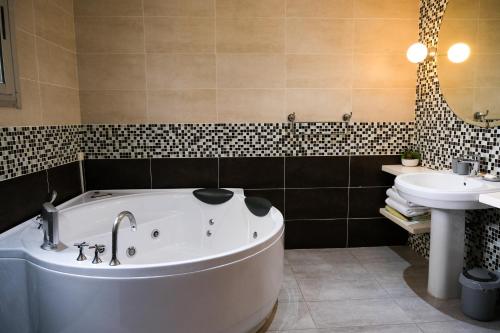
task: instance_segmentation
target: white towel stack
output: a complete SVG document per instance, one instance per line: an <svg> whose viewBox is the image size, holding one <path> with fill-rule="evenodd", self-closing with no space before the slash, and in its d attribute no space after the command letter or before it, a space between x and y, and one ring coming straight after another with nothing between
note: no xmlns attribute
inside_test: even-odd
<svg viewBox="0 0 500 333"><path fill-rule="evenodd" d="M403 215L408 218L415 218L415 217L427 214L431 211L429 208L417 205L401 197L396 188L392 187L392 188L388 189L386 193L388 197L385 202L386 204L394 209Z"/></svg>

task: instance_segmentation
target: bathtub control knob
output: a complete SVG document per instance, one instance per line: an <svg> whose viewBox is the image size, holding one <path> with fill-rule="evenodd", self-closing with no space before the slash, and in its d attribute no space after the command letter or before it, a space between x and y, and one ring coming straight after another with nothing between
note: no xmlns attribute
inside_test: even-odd
<svg viewBox="0 0 500 333"><path fill-rule="evenodd" d="M99 257L99 254L104 252L105 248L105 245L99 244L95 244L95 245L88 248L93 249L95 249L94 253L94 257L92 262L93 264L97 264L102 263L102 261Z"/></svg>
<svg viewBox="0 0 500 333"><path fill-rule="evenodd" d="M215 223L213 219L210 219L209 221L209 225L214 225L214 223Z"/></svg>
<svg viewBox="0 0 500 333"><path fill-rule="evenodd" d="M208 237L212 236L212 232L209 230L207 230L206 234Z"/></svg>
<svg viewBox="0 0 500 333"><path fill-rule="evenodd" d="M83 251L84 247L88 247L89 245L85 242L81 242L83 243L75 243L74 246L76 246L79 250L79 254L76 260L79 261L83 261L87 260L87 258L84 254Z"/></svg>

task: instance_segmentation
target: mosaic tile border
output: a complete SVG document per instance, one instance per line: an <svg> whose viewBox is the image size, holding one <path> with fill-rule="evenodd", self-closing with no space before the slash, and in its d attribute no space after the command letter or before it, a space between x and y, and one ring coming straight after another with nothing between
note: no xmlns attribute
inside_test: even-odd
<svg viewBox="0 0 500 333"><path fill-rule="evenodd" d="M57 166L75 161L83 143L83 128L79 125L69 125L67 126L14 127L8 127L0 128L0 181L48 169Z"/></svg>
<svg viewBox="0 0 500 333"><path fill-rule="evenodd" d="M484 129L467 124L457 118L447 104L439 85L436 62L429 61L419 66L417 77L417 94L415 134L416 145L423 151L423 165L434 169L449 168L453 157L473 154L481 156L481 169L487 172L500 174L500 128ZM500 270L500 210L495 209L480 211L470 211L466 213L465 262L466 267L477 266L482 266L491 270ZM420 11L420 40L429 45L437 45L439 30L448 0L422 0ZM430 240L429 234L410 236L409 244L412 248L423 256L428 257Z"/></svg>
<svg viewBox="0 0 500 333"><path fill-rule="evenodd" d="M402 149L413 144L414 123L356 123L350 124L333 122L331 123L298 123L294 125L283 123L223 124L170 124L128 125L86 125L84 144L86 158L92 159L107 158L167 158L190 157L270 157L295 156L377 155L398 154Z"/></svg>

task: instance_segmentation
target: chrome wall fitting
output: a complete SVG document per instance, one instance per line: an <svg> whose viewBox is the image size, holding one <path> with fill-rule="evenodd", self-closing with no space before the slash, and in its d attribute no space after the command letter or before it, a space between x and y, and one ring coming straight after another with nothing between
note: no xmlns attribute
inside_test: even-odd
<svg viewBox="0 0 500 333"><path fill-rule="evenodd" d="M83 251L84 247L88 247L89 245L88 243L84 242L80 243L75 243L74 246L76 246L79 250L79 254L77 258L75 259L78 261L83 261L87 260L87 258L84 254Z"/></svg>
<svg viewBox="0 0 500 333"><path fill-rule="evenodd" d="M100 244L96 244L93 246L89 247L89 249L95 249L94 253L94 257L92 261L93 264L97 264L102 263L102 261L99 257L99 254L104 252L105 248L105 245Z"/></svg>

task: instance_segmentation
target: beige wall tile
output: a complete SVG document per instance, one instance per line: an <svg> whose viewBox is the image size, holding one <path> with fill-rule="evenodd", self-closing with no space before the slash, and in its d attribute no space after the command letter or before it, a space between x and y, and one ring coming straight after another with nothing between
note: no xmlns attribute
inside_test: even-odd
<svg viewBox="0 0 500 333"><path fill-rule="evenodd" d="M281 17L285 15L285 1L281 0L216 0L216 9L217 17Z"/></svg>
<svg viewBox="0 0 500 333"><path fill-rule="evenodd" d="M33 33L34 31L34 19L33 4L33 0L15 0L15 24L17 28L25 30L25 31Z"/></svg>
<svg viewBox="0 0 500 333"><path fill-rule="evenodd" d="M442 90L446 101L449 106L455 114L462 114L468 117L472 116L472 112L474 103L474 88L443 88Z"/></svg>
<svg viewBox="0 0 500 333"><path fill-rule="evenodd" d="M419 14L419 0L397 0L397 3L393 0L354 0L354 17L359 18L418 18Z"/></svg>
<svg viewBox="0 0 500 333"><path fill-rule="evenodd" d="M355 19L354 46L354 52L359 53L395 53L404 55L409 45L413 44L418 38L418 20L414 19L400 19L396 20L378 19Z"/></svg>
<svg viewBox="0 0 500 333"><path fill-rule="evenodd" d="M477 24L477 20L447 19L443 23L442 28L439 35L438 50L440 54L446 54L450 46L458 42L463 42L468 44L474 52L478 51L476 39Z"/></svg>
<svg viewBox="0 0 500 333"><path fill-rule="evenodd" d="M73 0L50 0L52 4L53 4L59 7L72 15L73 15L74 11L74 7Z"/></svg>
<svg viewBox="0 0 500 333"><path fill-rule="evenodd" d="M63 47L71 50L75 50L75 38L74 19L72 15L59 7L52 4L47 0L34 0L35 8L35 27L37 35L55 43Z"/></svg>
<svg viewBox="0 0 500 333"><path fill-rule="evenodd" d="M44 84L40 84L40 92L42 108L42 122L45 124L57 125L62 124L79 124L81 121L80 115L78 90L69 88L60 87Z"/></svg>
<svg viewBox="0 0 500 333"><path fill-rule="evenodd" d="M213 17L215 14L215 0L144 0L144 12L145 16L200 16Z"/></svg>
<svg viewBox="0 0 500 333"><path fill-rule="evenodd" d="M491 18L500 19L500 11L498 10L499 6L499 4L498 0L480 0L480 17L483 18ZM463 0L461 1L465 1L467 0Z"/></svg>
<svg viewBox="0 0 500 333"><path fill-rule="evenodd" d="M478 38L478 42L477 52L484 53L500 53L500 19L493 19L491 20L480 20L478 23L478 30L477 34Z"/></svg>
<svg viewBox="0 0 500 333"><path fill-rule="evenodd" d="M149 122L156 123L212 123L217 121L216 104L216 90L169 90L167 91L152 91L148 92L148 110Z"/></svg>
<svg viewBox="0 0 500 333"><path fill-rule="evenodd" d="M285 56L274 54L219 54L217 57L217 82L218 88L284 88L285 84Z"/></svg>
<svg viewBox="0 0 500 333"><path fill-rule="evenodd" d="M215 23L214 19L210 18L178 17L179 18L171 17L146 17L145 22L146 46L147 52L189 53L213 53L215 48L215 34L214 36Z"/></svg>
<svg viewBox="0 0 500 333"><path fill-rule="evenodd" d="M16 31L16 46L18 63L19 73L20 78L23 78L33 80L38 80L37 63L36 55L35 50L35 38L33 35L26 33L22 31Z"/></svg>
<svg viewBox="0 0 500 333"><path fill-rule="evenodd" d="M477 65L476 70L476 78L475 87L496 87L500 89L500 54L492 54L490 55L476 55L476 62ZM465 66L463 64L453 64L458 65L457 68Z"/></svg>
<svg viewBox="0 0 500 333"><path fill-rule="evenodd" d="M355 55L353 67L353 88L414 88L416 84L416 65L407 61L406 57L399 55Z"/></svg>
<svg viewBox="0 0 500 333"><path fill-rule="evenodd" d="M322 54L326 53L333 54L344 54L352 52L353 42L353 21L349 19L320 19L298 18L289 18L287 21L287 53L318 54Z"/></svg>
<svg viewBox="0 0 500 333"><path fill-rule="evenodd" d="M144 52L144 34L143 19L140 17L81 17L76 19L76 25L77 47L79 53L96 52L125 53L135 53Z"/></svg>
<svg viewBox="0 0 500 333"><path fill-rule="evenodd" d="M284 51L284 44L285 40L284 29L285 24L284 19L264 18L241 18L237 19L225 18L217 18L217 35L216 40L218 53L280 53Z"/></svg>
<svg viewBox="0 0 500 333"><path fill-rule="evenodd" d="M415 89L353 89L352 105L353 121L360 122L400 121L414 121L415 99Z"/></svg>
<svg viewBox="0 0 500 333"><path fill-rule="evenodd" d="M291 113L295 112L298 118L297 121L309 121L313 122L318 121L341 121L343 114L351 112L351 89L292 89L287 91L287 108L286 113Z"/></svg>
<svg viewBox="0 0 500 333"><path fill-rule="evenodd" d="M292 88L350 88L352 84L352 55L287 55L287 87Z"/></svg>
<svg viewBox="0 0 500 333"><path fill-rule="evenodd" d="M218 118L220 122L284 122L284 102L285 94L284 90L279 89L273 90L267 90L263 89L259 90L249 89L219 89L217 92L217 106Z"/></svg>
<svg viewBox="0 0 500 333"><path fill-rule="evenodd" d="M147 123L146 100L146 91L80 91L80 97L81 111L83 123L99 123L110 124L119 123L123 124L138 123Z"/></svg>
<svg viewBox="0 0 500 333"><path fill-rule="evenodd" d="M500 95L498 92L500 87L496 87L492 88L479 88L475 89L474 96L475 97L474 104L473 112L486 112L486 110L489 110L488 118L493 119L500 119ZM472 112L469 113L472 115Z"/></svg>
<svg viewBox="0 0 500 333"><path fill-rule="evenodd" d="M149 54L147 57L147 85L148 89L156 90L173 89L200 89L215 88L216 84L216 74L215 55L200 55L176 54L172 55L168 54Z"/></svg>
<svg viewBox="0 0 500 333"><path fill-rule="evenodd" d="M353 18L353 6L354 0L287 0L287 17L320 17L343 18Z"/></svg>
<svg viewBox="0 0 500 333"><path fill-rule="evenodd" d="M13 126L32 125L34 126L42 124L39 87L37 82L22 79L20 80L21 92L21 101L22 107L21 109L11 108L0 108L0 126Z"/></svg>
<svg viewBox="0 0 500 333"><path fill-rule="evenodd" d="M448 17L456 19L461 18L465 18L474 19L478 17L479 13L479 8L480 0L455 0L448 2L445 13L445 19L449 18ZM498 7L498 1L497 4Z"/></svg>
<svg viewBox="0 0 500 333"><path fill-rule="evenodd" d="M467 61L463 63L458 64L450 62L446 57L442 57L438 59L438 76L441 87L452 88L456 88L473 87L475 74L474 75L475 67L475 63L474 59L477 59L477 57L473 57Z"/></svg>
<svg viewBox="0 0 500 333"><path fill-rule="evenodd" d="M61 48L51 43L37 37L36 42L36 46L38 58L39 72L39 80L42 82L78 89L78 84L77 65L76 54Z"/></svg>
<svg viewBox="0 0 500 333"><path fill-rule="evenodd" d="M74 0L74 10L75 16L138 16L142 15L142 0Z"/></svg>
<svg viewBox="0 0 500 333"><path fill-rule="evenodd" d="M81 90L145 90L145 55L140 55L108 54L109 55L87 54L80 54L78 57L79 81Z"/></svg>

